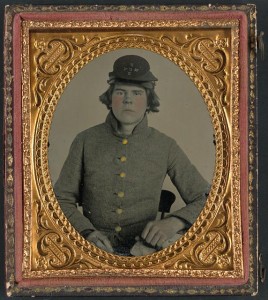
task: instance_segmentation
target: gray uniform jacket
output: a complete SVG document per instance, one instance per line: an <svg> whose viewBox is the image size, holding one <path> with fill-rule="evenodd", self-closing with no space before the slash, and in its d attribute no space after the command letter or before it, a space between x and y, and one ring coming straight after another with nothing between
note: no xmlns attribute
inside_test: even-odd
<svg viewBox="0 0 268 300"><path fill-rule="evenodd" d="M194 222L205 204L208 184L203 178L174 140L155 129L148 126L147 116L137 125L130 136L123 136L117 133L117 121L111 112L107 116L106 122L86 130L77 135L72 144L68 155L54 188L55 194L65 215L79 233L88 229L96 229L106 234L115 247L126 240L139 236L148 222L156 219L162 186L166 174L168 174L185 202L186 206L171 214L183 219L190 224ZM77 210L77 202L82 203L83 215Z"/></svg>

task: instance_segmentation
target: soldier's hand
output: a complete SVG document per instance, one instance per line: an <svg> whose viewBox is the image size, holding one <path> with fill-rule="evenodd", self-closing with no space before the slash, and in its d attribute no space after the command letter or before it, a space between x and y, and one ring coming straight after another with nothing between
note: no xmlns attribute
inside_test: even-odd
<svg viewBox="0 0 268 300"><path fill-rule="evenodd" d="M105 251L113 253L114 251L112 247L111 243L106 235L105 235L99 231L96 230L89 234L86 239L90 242L94 243L95 245Z"/></svg>
<svg viewBox="0 0 268 300"><path fill-rule="evenodd" d="M153 221L149 222L144 229L140 237L150 245L157 248L157 249L161 249L163 245L166 241L174 236L177 232L186 228L186 223L182 220L178 218L174 217L169 217L161 220Z"/></svg>

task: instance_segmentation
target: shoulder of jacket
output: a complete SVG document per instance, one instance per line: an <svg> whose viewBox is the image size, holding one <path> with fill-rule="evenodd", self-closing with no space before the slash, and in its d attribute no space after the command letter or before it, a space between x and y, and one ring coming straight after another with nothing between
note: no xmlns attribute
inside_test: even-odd
<svg viewBox="0 0 268 300"><path fill-rule="evenodd" d="M172 138L166 134L160 131L159 130L152 127L150 127L151 131L151 135L160 140L161 141L171 144L173 144L177 142Z"/></svg>
<svg viewBox="0 0 268 300"><path fill-rule="evenodd" d="M105 123L101 123L103 124L99 124L84 130L77 134L76 139L81 140L83 140L88 137L92 137L100 134L104 132L105 130Z"/></svg>

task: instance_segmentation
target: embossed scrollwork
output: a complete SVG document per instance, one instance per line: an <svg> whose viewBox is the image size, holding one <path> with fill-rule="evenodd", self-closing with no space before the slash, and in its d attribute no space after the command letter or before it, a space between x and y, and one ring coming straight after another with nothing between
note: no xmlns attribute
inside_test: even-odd
<svg viewBox="0 0 268 300"><path fill-rule="evenodd" d="M58 39L53 39L48 42L45 51L42 52L37 56L36 61L39 67L39 70L45 74L50 75L54 75L60 71L63 63L70 59L72 56L71 46L66 40Z"/></svg>
<svg viewBox="0 0 268 300"><path fill-rule="evenodd" d="M82 51L85 46L89 47L91 45L92 41L87 38L83 35L82 41L78 41L75 37L67 39L58 38L54 38L48 41L41 40L35 42L35 48L39 50L39 53L36 58L37 71L36 78L37 76L36 93L35 97L36 106L40 106L45 93L50 83L53 76L59 74L64 66L73 58L76 51ZM99 39L94 37L93 41L97 40Z"/></svg>
<svg viewBox="0 0 268 300"><path fill-rule="evenodd" d="M201 90L206 102L209 104L212 120L215 125L215 133L218 143L218 164L217 169L219 174L218 178L222 178L220 190L218 193L220 195L224 189L226 183L225 174L228 170L228 163L224 169L222 167L224 163L221 149L227 149L229 142L229 136L222 133L226 130L226 121L221 108L217 107L214 101L218 96L212 81L202 73L204 70L204 66L208 66L202 59L197 67L197 53L194 59L188 56L184 56L183 47L178 47L178 45L172 47L161 39L160 40L150 36L142 35L125 34L124 36L112 36L107 38L96 40L89 45L85 44L83 49L73 53L73 57L69 59L68 69L72 68L72 71L66 72L65 70L59 71L62 81L54 80L54 85L50 90L50 94L47 95L47 100L40 106L43 117L37 121L36 149L37 156L40 153L43 159L42 161L47 161L45 148L47 144L49 125L51 121L51 117L55 109L55 105L64 87L74 75L86 62L103 53L120 48L139 46L140 48L152 50L165 56L174 61L185 71ZM53 216L54 220L61 220L59 207L55 198L51 192L52 188L48 175L47 165L42 164L37 160L36 168L39 174L40 188L41 191L46 191L51 197L47 200L46 194L42 194L44 199L43 204ZM157 265L160 261L165 261L171 249L153 255L149 264L146 259L140 258L130 258L122 260L111 257L107 260L105 259L106 254L101 252L96 258L101 261L107 261L108 263L121 268L131 268L131 266L138 268L149 265L152 263ZM174 248L179 252L190 243L176 243ZM73 239L76 234L70 224L63 228L68 228L69 237ZM225 150L225 163L229 161L228 151ZM193 227L193 235L196 235L195 231L201 226ZM212 204L212 197L209 197L208 206ZM220 198L217 196L214 200L216 204ZM219 179L216 180L215 187L219 185ZM222 122L219 123L218 117L221 116ZM219 147L221 141L223 148ZM201 258L204 252L205 251L201 251ZM61 240L64 248L65 243ZM51 73L51 77L56 76ZM211 235L207 237L211 240ZM200 266L197 262L196 267ZM97 249L91 248L95 251Z"/></svg>
<svg viewBox="0 0 268 300"><path fill-rule="evenodd" d="M229 198L224 204L220 210L216 218L213 223L212 229L207 231L203 237L200 241L191 251L188 255L184 255L183 259L177 261L173 266L174 268L183 269L193 269L197 268L202 269L212 268L216 266L223 269L228 269L232 268L232 263L231 248L232 244L231 239L231 232L232 232L228 215L230 214L231 206L231 202ZM170 263L166 265L170 268Z"/></svg>
<svg viewBox="0 0 268 300"><path fill-rule="evenodd" d="M69 264L72 263L72 258L70 263L70 258L74 257L72 248L62 247L62 237L56 233L52 232L47 234L41 238L38 242L37 247L38 248L41 255L49 257L49 259L47 259L49 265L54 268L60 268L65 267Z"/></svg>
<svg viewBox="0 0 268 300"><path fill-rule="evenodd" d="M32 93L35 99L36 120L34 124L33 163L36 176L36 189L40 198L34 201L37 208L37 213L35 221L38 227L35 234L38 246L34 254L35 264L33 268L41 276L42 269L59 271L69 269L98 270L101 275L103 270L124 270L124 275L130 271L138 275L145 268L149 274L154 275L157 269L162 271L197 270L208 268L215 269L229 270L232 265L228 249L232 246L231 231L223 232L232 215L226 211L221 217L222 202L229 181L228 176L231 164L231 154L229 150L232 136L229 132L228 119L222 98L225 94L224 89L230 90L230 83L227 79L226 62L226 56L230 55L228 45L228 39L208 36L185 36L185 33L179 33L181 40L177 39L177 34L166 32L157 36L152 32L147 31L142 34L128 31L119 34L115 31L102 36L98 34L78 33L63 34L60 38L48 38L36 36L33 40L35 73L33 77ZM203 97L208 109L214 128L216 147L216 167L211 191L204 209L190 230L178 241L171 246L153 254L148 257L121 257L105 252L84 240L71 225L62 212L55 197L49 174L47 153L48 135L53 115L61 95L67 85L78 71L86 64L97 57L105 53L122 48L138 48L155 52L165 57L180 67L190 78L199 90ZM155 25L167 24L161 21L152 22L143 22L143 27ZM129 27L141 25L136 22L125 23L121 26ZM102 25L106 27L111 23L107 22L95 24L98 29ZM168 26L178 27L178 23L169 21Z"/></svg>
<svg viewBox="0 0 268 300"><path fill-rule="evenodd" d="M80 269L91 268L90 263L83 259L83 256L75 255L74 248L63 243L63 239L62 236L54 232L49 232L43 236L38 242L37 246L39 253L39 257L36 258L37 269L43 270L52 269L69 269L67 268L76 269Z"/></svg>
<svg viewBox="0 0 268 300"><path fill-rule="evenodd" d="M226 80L226 76L227 74L225 70L226 64L226 54L224 49L228 46L228 39L224 38L220 39L219 37L213 40L210 38L204 37L200 37L189 34L185 35L185 41L181 41L176 38L171 39L167 36L163 36L162 40L167 40L174 44L179 46L185 51L185 55L189 56L200 65L203 70L213 75L218 89L221 94L221 100L223 105L227 105L226 96L227 87Z"/></svg>

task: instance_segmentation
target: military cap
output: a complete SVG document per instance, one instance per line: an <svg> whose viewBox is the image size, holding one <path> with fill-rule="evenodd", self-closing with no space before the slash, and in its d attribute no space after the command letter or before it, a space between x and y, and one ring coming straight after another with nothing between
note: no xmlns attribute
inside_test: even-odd
<svg viewBox="0 0 268 300"><path fill-rule="evenodd" d="M146 59L142 57L135 55L127 55L119 58L115 61L113 67L113 71L109 73L109 78L108 83L112 82L111 81L119 79L120 80L125 80L139 82L144 82L157 81L158 79L152 74L150 70L150 66Z"/></svg>

